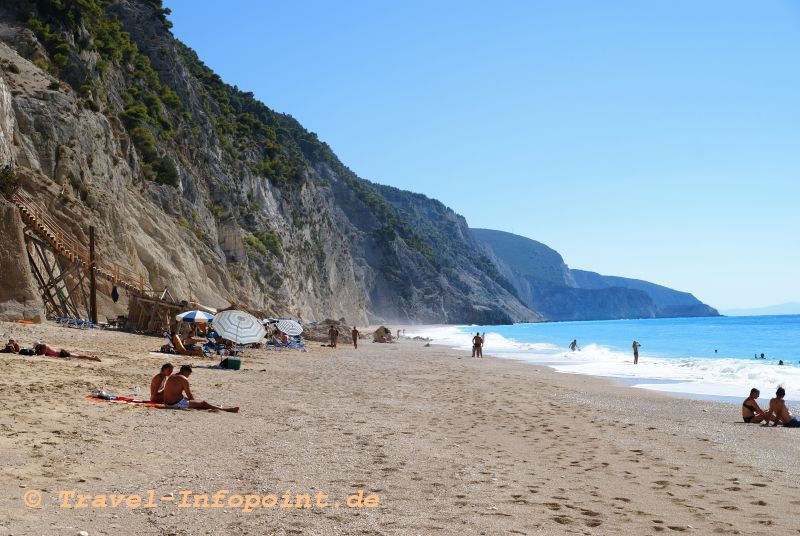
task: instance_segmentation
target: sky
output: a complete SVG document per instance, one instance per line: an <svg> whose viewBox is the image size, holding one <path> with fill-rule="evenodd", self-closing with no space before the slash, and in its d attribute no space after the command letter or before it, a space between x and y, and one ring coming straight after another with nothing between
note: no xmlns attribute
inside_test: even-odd
<svg viewBox="0 0 800 536"><path fill-rule="evenodd" d="M642 279L687 291L718 309L761 306L800 300L800 219L797 208L800 197L800 5L797 1L708 0L498 1L263 1L167 0L174 33L226 81L250 92L274 110L290 114L332 147L344 164L363 178L429 195L463 215L471 226L508 231L540 241L559 251L570 267Z"/></svg>

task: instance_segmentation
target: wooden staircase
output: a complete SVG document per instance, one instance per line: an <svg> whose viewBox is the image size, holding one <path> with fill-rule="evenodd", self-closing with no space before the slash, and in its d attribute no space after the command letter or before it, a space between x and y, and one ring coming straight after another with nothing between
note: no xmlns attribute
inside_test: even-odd
<svg viewBox="0 0 800 536"><path fill-rule="evenodd" d="M29 194L20 189L12 195L12 201L19 209L26 227L47 243L56 255L60 256L72 263L76 264L81 272L88 273L90 266L89 249L76 240L72 234L64 230L50 215L47 209L37 201ZM129 292L139 295L149 290L145 285L144 276L135 274L115 263L110 264L96 260L94 268L96 276L104 278L116 286L124 288Z"/></svg>

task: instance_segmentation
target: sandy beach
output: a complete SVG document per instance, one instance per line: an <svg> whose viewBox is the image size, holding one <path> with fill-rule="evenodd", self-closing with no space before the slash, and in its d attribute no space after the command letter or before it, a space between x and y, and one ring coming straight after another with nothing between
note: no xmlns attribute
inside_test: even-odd
<svg viewBox="0 0 800 536"><path fill-rule="evenodd" d="M0 391L0 452L4 453L0 489L0 535L87 533L93 535L298 534L638 534L684 532L700 534L796 534L800 489L796 462L800 453L800 431L741 424L737 405L684 399L625 387L605 379L559 374L542 367L488 357L481 360L416 340L329 349L311 341L308 352L248 350L241 372L196 368L190 379L196 397L218 404L242 406L239 415L210 411L177 411L85 400L95 387L129 397L137 385L143 393L163 362L213 365L217 360L153 354L163 340L118 332L0 323L0 338L14 337L26 346L41 338L54 347L98 355L102 363L0 354L3 387ZM283 494L312 496L312 508L281 508ZM196 495L216 495L221 508L194 502ZM90 495L85 508L77 508L77 495Z"/></svg>

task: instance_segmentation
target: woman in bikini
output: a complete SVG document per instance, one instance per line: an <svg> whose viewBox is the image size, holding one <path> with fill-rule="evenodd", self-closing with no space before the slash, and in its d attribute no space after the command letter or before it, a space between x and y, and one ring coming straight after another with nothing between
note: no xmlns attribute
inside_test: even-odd
<svg viewBox="0 0 800 536"><path fill-rule="evenodd" d="M59 351L56 350L43 343L39 343L34 346L34 350L37 356L38 355L57 358L76 359L88 360L100 362L101 360L97 357L85 355L79 355L71 353L63 349Z"/></svg>
<svg viewBox="0 0 800 536"><path fill-rule="evenodd" d="M745 423L759 423L763 421L766 416L764 412L760 407L756 401L760 395L760 391L754 387L750 392L750 396L742 403L742 416Z"/></svg>

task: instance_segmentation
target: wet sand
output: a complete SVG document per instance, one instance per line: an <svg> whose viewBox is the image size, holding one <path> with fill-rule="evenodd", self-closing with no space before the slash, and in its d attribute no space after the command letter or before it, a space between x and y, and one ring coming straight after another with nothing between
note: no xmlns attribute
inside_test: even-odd
<svg viewBox="0 0 800 536"><path fill-rule="evenodd" d="M0 338L14 337L26 345L42 338L52 346L100 356L102 363L0 354L3 387L0 391L0 449L4 459L0 490L0 535L9 534L241 534L640 534L686 532L701 534L796 534L795 512L800 504L800 484L796 463L800 449L800 431L739 423L739 407L725 403L683 399L627 387L605 379L559 374L542 367L488 357L482 360L406 338L393 345L361 341L360 347L324 348L312 341L308 352L248 350L240 372L197 368L190 378L196 398L243 408L239 414L208 411L177 411L87 401L84 397L97 387L130 397L138 384L144 393L163 361L213 365L217 360L151 354L165 342L161 339L114 332L0 323ZM341 507L285 508L179 508L187 492L212 494L219 491L256 497L324 493ZM157 506L61 508L60 490L95 496L143 494L152 489ZM347 508L345 499L359 490L378 497L378 507ZM41 492L40 508L26 508L23 498L29 492Z"/></svg>

